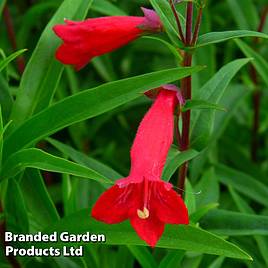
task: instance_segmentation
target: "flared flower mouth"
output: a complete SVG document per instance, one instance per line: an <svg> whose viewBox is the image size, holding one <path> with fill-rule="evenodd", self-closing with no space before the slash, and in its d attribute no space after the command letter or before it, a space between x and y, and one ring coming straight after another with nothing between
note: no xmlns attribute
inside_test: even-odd
<svg viewBox="0 0 268 268"><path fill-rule="evenodd" d="M187 209L181 197L171 188L170 184L163 181L149 181L144 179L142 183L131 183L121 188L117 185L112 187L101 196L95 205L92 210L92 216L96 219L111 224L117 223L129 219L132 226L140 237L142 239L153 248L163 233L165 224L188 224L189 222Z"/></svg>

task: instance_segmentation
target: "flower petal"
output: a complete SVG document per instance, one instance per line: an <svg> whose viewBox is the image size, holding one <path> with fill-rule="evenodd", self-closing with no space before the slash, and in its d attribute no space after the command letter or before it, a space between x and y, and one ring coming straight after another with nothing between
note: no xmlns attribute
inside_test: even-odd
<svg viewBox="0 0 268 268"><path fill-rule="evenodd" d="M131 165L130 178L137 178L141 181L135 181L140 182L145 178L151 181L160 181L163 168L166 161L167 155L173 140L174 118L173 114L178 101L175 91L161 89L155 101L140 123L136 136L131 149Z"/></svg>
<svg viewBox="0 0 268 268"><path fill-rule="evenodd" d="M80 50L75 50L74 51L73 46L64 43L57 49L56 54L56 58L63 63L66 64L74 65L74 66L76 70L80 70L82 68L91 60L92 56L89 54L82 53L84 52Z"/></svg>
<svg viewBox="0 0 268 268"><path fill-rule="evenodd" d="M70 64L75 66L77 70L80 69L89 62L92 58L112 51L138 38L143 32L143 31L137 27L145 20L144 17L118 16L114 16L110 17L105 17L89 19L80 22L76 22L65 20L65 25L55 25L53 29L56 35L62 39L64 43L57 51L56 58L64 64Z"/></svg>
<svg viewBox="0 0 268 268"><path fill-rule="evenodd" d="M128 200L129 193L131 195L128 191L133 189L127 189L127 187L122 188L118 188L120 187L116 185L110 188L101 195L92 209L91 214L91 216L95 218L97 220L102 221L106 223L111 224L122 222L128 218L129 205L131 201Z"/></svg>
<svg viewBox="0 0 268 268"><path fill-rule="evenodd" d="M147 219L142 219L137 216L137 215L131 218L130 221L132 226L135 230L140 238L146 242L146 243L152 247L154 247L161 236L164 230L164 223L160 221L157 217L156 218L152 212Z"/></svg>
<svg viewBox="0 0 268 268"><path fill-rule="evenodd" d="M154 188L153 194L150 201L151 206L157 215L158 218L165 223L174 224L188 224L189 222L188 211L181 196L175 191L166 187L165 182L154 182Z"/></svg>

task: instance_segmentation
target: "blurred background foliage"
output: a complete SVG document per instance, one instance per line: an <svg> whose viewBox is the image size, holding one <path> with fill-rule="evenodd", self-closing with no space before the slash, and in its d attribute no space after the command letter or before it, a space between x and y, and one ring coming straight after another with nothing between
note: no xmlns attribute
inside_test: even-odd
<svg viewBox="0 0 268 268"><path fill-rule="evenodd" d="M20 258L21 267L124 267L128 268L135 267L181 267L185 268L250 267L255 268L268 267L268 228L268 219L259 215L268 216L268 111L267 71L263 69L264 75L254 71L251 64L246 64L227 87L230 95L238 90L244 93L235 102L231 110L227 110L228 118L214 130L218 137L204 150L190 162L189 179L191 185L186 187L186 198L193 211L206 205L219 206L200 220L200 226L222 236L240 247L252 256L253 261L238 260L187 251L156 248L152 250L144 247L91 245L87 246L85 257L80 259L52 258ZM90 167L104 164L107 177L112 179L127 175L130 163L129 152L138 124L152 102L144 97L140 97L111 111L70 126L52 135L52 139L39 142L38 147L54 155L65 157ZM0 5L1 10L0 39L0 52L3 58L20 49L28 49L2 71L0 77L0 94L4 124L10 113L11 105L2 105L13 101L4 97L3 88L8 88L14 100L19 89L22 68L29 60L45 27L62 2L58 0L19 0L5 1L1 0ZM178 66L177 62L165 45L150 38L144 37L112 53L96 58L80 72L76 72L70 67L64 67L62 77L57 85L53 102L57 102L66 97L107 82ZM257 31L263 14L267 8L267 0L209 0L205 9L200 34L231 30L248 30ZM70 175L42 171L47 190L61 217L91 206L105 189L97 182ZM242 44L233 40L200 48L194 54L194 65L206 65L206 69L193 75L193 89L194 95L224 65L238 58L253 57L241 49L246 44L254 50L268 64L268 44L266 39L243 38ZM149 1L142 0L122 1L94 0L87 17L122 15L142 15L140 6L151 8ZM251 100L255 91L260 91L260 106L257 148L252 149L254 112L256 108ZM34 196L35 186L35 177L41 174L28 168L23 176L29 176L34 186L30 191ZM12 267L12 262L2 257L0 267ZM262 32L268 34L268 18L262 28ZM178 5L178 10L184 15L185 4ZM16 206L13 200L16 191L11 192L10 203ZM37 206L41 211L44 204L41 197ZM176 185L176 172L170 180ZM72 147L75 151L71 151L70 147L65 148L61 143ZM14 33L8 31L13 24ZM27 187L21 180L20 187ZM216 112L219 118L222 112Z"/></svg>

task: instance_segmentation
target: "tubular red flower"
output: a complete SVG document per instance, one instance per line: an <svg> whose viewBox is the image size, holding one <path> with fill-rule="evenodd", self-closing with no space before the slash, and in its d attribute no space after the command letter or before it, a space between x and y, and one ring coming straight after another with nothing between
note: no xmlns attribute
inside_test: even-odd
<svg viewBox="0 0 268 268"><path fill-rule="evenodd" d="M161 176L168 152L173 140L173 133L174 123L173 114L178 101L177 92L172 89L168 90L163 88L170 88L167 86L160 89L155 101L152 106L144 117L138 129L131 151L131 169L128 177L118 180L115 185L102 194L92 209L92 215L95 219L110 224L114 224L129 219L131 224L139 236L151 246L155 245L163 233L165 224L188 224L189 222L187 209L181 197L172 188L171 184L161 180Z"/></svg>
<svg viewBox="0 0 268 268"><path fill-rule="evenodd" d="M85 66L92 58L112 51L127 44L147 32L157 32L161 30L162 26L159 18L154 11L142 8L145 17L123 16L115 16L109 17L91 18L81 22L76 22L68 20L65 20L66 25L57 25L53 27L54 32L63 40L63 44L56 50L56 58L63 63L73 65L77 71Z"/></svg>

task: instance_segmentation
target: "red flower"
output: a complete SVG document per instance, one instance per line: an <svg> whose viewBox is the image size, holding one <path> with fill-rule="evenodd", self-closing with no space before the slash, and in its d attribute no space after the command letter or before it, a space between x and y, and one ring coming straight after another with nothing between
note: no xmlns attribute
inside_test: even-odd
<svg viewBox="0 0 268 268"><path fill-rule="evenodd" d="M181 197L172 188L171 184L161 180L161 176L168 152L173 140L173 134L174 122L173 116L174 110L178 102L177 94L172 86L165 86L160 89L158 94L154 103L143 119L138 129L131 151L131 169L128 177L118 180L115 186L113 186L100 196L92 210L92 215L95 219L110 224L118 223L128 219L139 236L151 246L155 245L163 233L165 224L188 224L189 222L187 209Z"/></svg>
<svg viewBox="0 0 268 268"><path fill-rule="evenodd" d="M65 20L66 25L57 25L53 27L54 32L63 40L63 44L56 50L56 58L63 63L74 65L76 70L83 68L92 58L112 51L136 39L144 33L149 32L157 32L161 30L162 26L159 18L155 12L148 9L142 8L142 9L146 17L122 16L118 16L93 18L80 22L76 22L68 20Z"/></svg>

